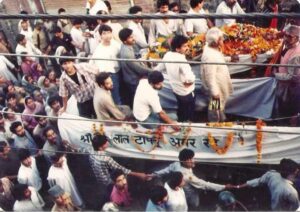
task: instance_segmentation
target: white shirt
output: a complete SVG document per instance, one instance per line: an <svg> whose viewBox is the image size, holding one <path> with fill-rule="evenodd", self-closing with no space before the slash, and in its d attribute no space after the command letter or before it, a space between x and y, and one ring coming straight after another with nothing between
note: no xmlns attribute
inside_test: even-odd
<svg viewBox="0 0 300 212"><path fill-rule="evenodd" d="M149 36L149 44L152 45L156 42L156 38L157 38L162 35L167 37L181 30L181 26L182 20L178 19L168 19L168 23L164 22L166 21L162 19L152 19L150 23ZM171 11L169 11L165 14L168 15L175 15L175 13ZM155 13L160 15L162 14L160 13Z"/></svg>
<svg viewBox="0 0 300 212"><path fill-rule="evenodd" d="M225 1L222 1L218 6L216 12L218 14L243 14L245 13L241 7L237 1L235 5L234 5L232 9L229 7L227 5ZM223 25L227 25L236 23L236 20L234 19L216 19L215 23L216 25L216 27L222 27Z"/></svg>
<svg viewBox="0 0 300 212"><path fill-rule="evenodd" d="M88 2L87 1L86 8L89 9L89 14L92 15L96 15L98 11L102 10L108 12L108 9L105 3L101 0L96 0L96 2L92 8L90 8L90 3Z"/></svg>
<svg viewBox="0 0 300 212"><path fill-rule="evenodd" d="M133 32L133 36L135 40L137 45L141 48L147 48L148 46L147 40L146 39L144 30L141 24L142 23L136 23L133 21L129 21L128 28L132 30Z"/></svg>
<svg viewBox="0 0 300 212"><path fill-rule="evenodd" d="M164 186L168 193L168 200L166 204L167 204L168 211L179 211L177 212L184 211L188 211L188 208L185 194L183 188L179 188L178 190L173 190L166 182Z"/></svg>
<svg viewBox="0 0 300 212"><path fill-rule="evenodd" d="M25 45L25 46L18 44L17 43L16 50L16 54L21 54L23 52L27 52L28 55L42 55L42 52L31 43L32 42L27 41ZM20 66L22 61L20 56L18 56L18 63ZM32 60L37 61L38 61L38 58L36 57L31 57Z"/></svg>
<svg viewBox="0 0 300 212"><path fill-rule="evenodd" d="M22 200L20 201L16 200L13 207L13 211L43 211L43 207L45 204L45 203L42 198L39 194L34 188L29 186L28 188L31 192L31 196L29 200Z"/></svg>
<svg viewBox="0 0 300 212"><path fill-rule="evenodd" d="M84 47L84 44L86 40L81 29L79 28L78 30L77 28L73 26L70 32L70 34L75 45L77 53L81 52L83 50L79 49Z"/></svg>
<svg viewBox="0 0 300 212"><path fill-rule="evenodd" d="M34 189L38 191L41 189L42 185L42 180L41 180L39 172L36 165L36 161L34 157L31 157L31 161L32 161L31 167L28 167L24 166L21 162L21 165L18 172L18 182L36 188Z"/></svg>
<svg viewBox="0 0 300 212"><path fill-rule="evenodd" d="M165 68L169 79L170 86L171 86L174 93L181 96L185 96L189 94L194 91L195 87L195 76L192 70L190 65L186 63L161 63L154 69L156 70L163 71ZM163 58L164 61L187 61L185 55L181 54L177 52L174 52L168 51ZM184 87L184 83L192 83L193 81L193 84L188 87Z"/></svg>
<svg viewBox="0 0 300 212"><path fill-rule="evenodd" d="M186 19L185 22L185 26L186 32L191 32L196 34L205 33L206 33L209 28L208 25L207 20L204 18L200 18L198 19ZM188 13L189 14L206 14L206 12L202 9L198 12L196 12L191 8Z"/></svg>
<svg viewBox="0 0 300 212"><path fill-rule="evenodd" d="M135 94L133 108L133 112L134 116L137 120L142 121L146 120L151 113L158 113L162 111L162 109L159 98L158 93L158 91L153 88L148 82L148 79L142 79L140 81Z"/></svg>
<svg viewBox="0 0 300 212"><path fill-rule="evenodd" d="M97 46L92 57L93 58L115 59L118 57L120 51L121 45L121 44L116 41L113 38L109 46L106 46L101 43ZM106 72L115 73L119 71L119 66L118 61L100 60L90 60L90 64L95 65L96 65L100 72Z"/></svg>
<svg viewBox="0 0 300 212"><path fill-rule="evenodd" d="M12 69L16 67L4 56L2 54L0 57L0 75L6 79L6 80L10 80L14 82L17 82L17 80L15 76L13 75L9 69L9 68Z"/></svg>

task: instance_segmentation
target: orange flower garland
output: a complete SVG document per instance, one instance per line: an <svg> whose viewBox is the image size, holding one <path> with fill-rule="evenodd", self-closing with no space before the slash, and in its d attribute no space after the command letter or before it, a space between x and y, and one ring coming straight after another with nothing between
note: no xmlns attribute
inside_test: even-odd
<svg viewBox="0 0 300 212"><path fill-rule="evenodd" d="M224 146L223 147L219 147L217 143L216 144L215 140L211 134L212 133L208 133L208 139L210 147L218 154L221 155L226 154L226 153L232 145L234 137L234 133L233 132L229 132L227 135L226 141Z"/></svg>
<svg viewBox="0 0 300 212"><path fill-rule="evenodd" d="M262 147L262 142L263 136L263 132L261 131L263 126L267 126L266 125L262 120L257 120L256 123L257 132L256 133L256 142L257 158L257 163L260 163L262 158L262 153L261 155Z"/></svg>

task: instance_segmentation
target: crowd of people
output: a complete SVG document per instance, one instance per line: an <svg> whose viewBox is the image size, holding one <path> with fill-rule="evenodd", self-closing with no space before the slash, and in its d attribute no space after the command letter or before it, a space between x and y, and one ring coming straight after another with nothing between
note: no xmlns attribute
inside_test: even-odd
<svg viewBox="0 0 300 212"><path fill-rule="evenodd" d="M126 26L108 19L101 18L94 20L70 19L46 20L36 20L32 29L31 21L24 19L20 20L15 38L17 45L13 48L2 40L0 44L1 53L15 52L18 56L0 56L0 82L1 86L0 101L1 110L0 121L0 210L29 211L41 210L68 211L89 209L118 210L177 211L200 210L199 189L220 192L216 210L246 210L244 205L237 200L231 192L221 190L238 189L266 184L270 190L271 199L270 210L296 210L299 205L298 192L292 184L297 178L299 167L293 160L282 159L278 171L272 170L261 177L239 185L213 183L202 180L192 172L195 166L193 150L183 149L179 154L178 161L161 170L152 172L145 170L132 170L121 165L104 152L109 144L109 138L101 134L94 135L92 142L94 153L89 155L83 166L88 169L95 179L95 185L90 192L99 191L97 205L93 206L86 203L87 197L82 194L78 178L74 174L72 165L79 159L64 152L78 152L77 146L61 138L57 118L72 106L68 101L71 96L75 97L79 116L92 119L122 121L134 121L146 128L156 128L146 123L167 123L176 131L180 130L180 122L195 122L195 75L186 57L189 51L188 37L201 33L206 33L206 43L201 58L202 62L212 62L223 63L227 62L221 51L224 35L218 27L244 20L228 19L154 19L150 21L148 34L144 28L142 19L129 20ZM209 100L208 109L208 120L212 122L226 121L225 111L227 98L234 92L227 65L217 65L207 64L201 66L200 77ZM300 73L297 67L280 67L269 72L279 81L276 91L276 113L277 117L294 115L300 113ZM277 63L300 65L299 20L287 20L283 24L277 18L256 21L258 26L272 27L283 31L283 47L274 57ZM166 63L160 63L154 67L135 59L143 57L147 48L155 45L159 36L168 36L174 36L170 43L171 48L162 59ZM176 14L176 12L186 12L190 14L205 14L204 0L190 0L190 11L183 11L178 3L171 3L167 0L157 0L157 14ZM216 9L217 14L239 14L258 11L257 1L250 1L223 0ZM177 101L177 111L166 111L160 101L159 95L166 75ZM139 203L139 198L132 196L126 177L136 179L141 186L150 184L147 205ZM88 14L95 15L110 14L112 10L109 1L88 0L86 6ZM265 0L261 12L274 13L280 12L280 5L277 0ZM129 14L142 14L142 8L137 5L129 8ZM290 123L295 126L300 123L296 116ZM57 14L66 14L66 10L60 7ZM234 55L230 61L237 62L238 58ZM47 58L47 55L55 55L59 58ZM75 59L71 57L76 55L82 59ZM117 57L125 60L116 61Z"/></svg>

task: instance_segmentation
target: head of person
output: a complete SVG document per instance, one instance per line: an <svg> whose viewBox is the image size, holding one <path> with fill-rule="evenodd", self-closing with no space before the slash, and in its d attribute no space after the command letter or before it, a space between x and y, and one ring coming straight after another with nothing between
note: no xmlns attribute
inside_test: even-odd
<svg viewBox="0 0 300 212"><path fill-rule="evenodd" d="M52 31L55 37L62 38L63 37L63 33L61 28L58 26L54 26L53 30Z"/></svg>
<svg viewBox="0 0 300 212"><path fill-rule="evenodd" d="M19 201L26 200L31 198L31 192L28 187L28 185L22 184L18 184L14 186L13 189L12 193L15 199Z"/></svg>
<svg viewBox="0 0 300 212"><path fill-rule="evenodd" d="M37 121L39 126L44 128L45 127L46 127L48 123L48 119L46 117L42 117L42 116L46 116L48 115L44 112L46 111L41 111L35 114L39 116L34 117L36 121Z"/></svg>
<svg viewBox="0 0 300 212"><path fill-rule="evenodd" d="M30 153L28 149L19 149L18 152L18 156L21 163L26 167L30 167L32 163L31 157Z"/></svg>
<svg viewBox="0 0 300 212"><path fill-rule="evenodd" d="M103 134L96 133L93 138L92 141L92 145L94 150L97 151L104 151L109 145L109 138L105 135L101 135Z"/></svg>
<svg viewBox="0 0 300 212"><path fill-rule="evenodd" d="M226 5L231 8L233 8L237 2L237 0L225 0Z"/></svg>
<svg viewBox="0 0 300 212"><path fill-rule="evenodd" d="M134 7L130 7L129 10L129 14L136 15L142 15L142 8L139 6L132 6ZM140 23L144 20L140 19L133 19L133 21L137 23Z"/></svg>
<svg viewBox="0 0 300 212"><path fill-rule="evenodd" d="M32 93L32 95L35 101L42 103L44 102L44 98L40 90L41 89L35 89Z"/></svg>
<svg viewBox="0 0 300 212"><path fill-rule="evenodd" d="M28 82L26 83L33 84L34 82L33 77L30 75L24 75L24 79Z"/></svg>
<svg viewBox="0 0 300 212"><path fill-rule="evenodd" d="M97 23L101 25L105 24L110 20L107 18L99 18L98 20L97 18ZM95 14L100 15L108 15L108 13L107 12L103 10L100 10Z"/></svg>
<svg viewBox="0 0 300 212"><path fill-rule="evenodd" d="M14 134L20 137L24 137L25 135L25 130L21 122L20 121L16 121L12 123L10 127L10 131Z"/></svg>
<svg viewBox="0 0 300 212"><path fill-rule="evenodd" d="M165 204L168 200L168 194L166 189L162 186L154 186L150 191L149 195L150 199L151 200L153 204L157 205L161 205Z"/></svg>
<svg viewBox="0 0 300 212"><path fill-rule="evenodd" d="M34 26L35 29L39 31L41 31L43 26L43 21L40 20L36 22Z"/></svg>
<svg viewBox="0 0 300 212"><path fill-rule="evenodd" d="M185 185L185 182L183 178L183 174L180 172L172 172L169 176L168 180L167 182L169 186L172 190L176 190L177 191Z"/></svg>
<svg viewBox="0 0 300 212"><path fill-rule="evenodd" d="M16 120L16 115L12 113L16 112L12 110L14 109L7 107L3 108L3 110L4 112L8 112L10 113L5 113L3 115L6 120L11 120L9 121Z"/></svg>
<svg viewBox="0 0 300 212"><path fill-rule="evenodd" d="M31 96L27 96L27 98L26 96L24 100L25 106L26 107L30 109L30 110L34 110L36 108L36 104L34 100Z"/></svg>
<svg viewBox="0 0 300 212"><path fill-rule="evenodd" d="M67 11L63 8L59 8L58 10L58 14L62 14L66 12Z"/></svg>
<svg viewBox="0 0 300 212"><path fill-rule="evenodd" d="M15 93L8 93L6 97L7 105L9 107L16 107L17 105L17 98Z"/></svg>
<svg viewBox="0 0 300 212"><path fill-rule="evenodd" d="M22 20L21 22L21 26L22 30L27 31L28 31L28 24L27 20Z"/></svg>
<svg viewBox="0 0 300 212"><path fill-rule="evenodd" d="M150 73L149 73L148 77L148 81L151 86L156 90L161 90L163 86L164 77L162 73L158 71L154 71Z"/></svg>
<svg viewBox="0 0 300 212"><path fill-rule="evenodd" d="M96 76L96 82L98 85L100 87L106 90L112 90L113 88L113 83L112 79L110 75L110 73L106 72L102 72Z"/></svg>
<svg viewBox="0 0 300 212"><path fill-rule="evenodd" d="M50 156L50 160L53 166L58 168L62 168L64 160L64 154L62 153L56 152L58 153L54 153L56 154Z"/></svg>
<svg viewBox="0 0 300 212"><path fill-rule="evenodd" d="M116 170L115 171L111 173L111 178L115 186L118 190L122 191L126 188L127 184L127 179L123 171L118 169Z"/></svg>
<svg viewBox="0 0 300 212"><path fill-rule="evenodd" d="M7 142L5 141L0 141L0 157L6 157L9 153L11 149Z"/></svg>
<svg viewBox="0 0 300 212"><path fill-rule="evenodd" d="M186 148L186 149L181 150L179 154L179 159L181 166L185 167L186 168L194 168L195 166L194 158L195 154L193 150L189 149Z"/></svg>
<svg viewBox="0 0 300 212"><path fill-rule="evenodd" d="M294 177L298 174L300 169L299 168L299 164L294 161L290 159L283 158L280 162L279 167L279 172L283 178Z"/></svg>
<svg viewBox="0 0 300 212"><path fill-rule="evenodd" d="M299 41L300 31L300 27L295 25L289 25L288 27L284 29L284 44L285 44L287 48L291 48L295 46Z"/></svg>
<svg viewBox="0 0 300 212"><path fill-rule="evenodd" d="M57 95L53 96L50 96L47 101L47 103L51 108L54 112L58 112L61 108L61 97Z"/></svg>
<svg viewBox="0 0 300 212"><path fill-rule="evenodd" d="M43 75L39 77L37 83L38 87L41 88L49 88L50 86L50 80L45 76Z"/></svg>
<svg viewBox="0 0 300 212"><path fill-rule="evenodd" d="M176 36L172 39L171 44L171 48L173 52L177 52L181 54L184 54L185 55L189 53L188 38L184 36L180 35L174 35Z"/></svg>
<svg viewBox="0 0 300 212"><path fill-rule="evenodd" d="M16 37L16 42L21 45L26 45L27 41L25 37L25 35L21 34L17 34Z"/></svg>
<svg viewBox="0 0 300 212"><path fill-rule="evenodd" d="M203 7L204 1L202 0L190 0L190 4L191 8L195 9L196 8L202 9L201 8Z"/></svg>
<svg viewBox="0 0 300 212"><path fill-rule="evenodd" d="M60 57L59 62L65 72L66 71L68 73L72 72L73 70L74 72L74 64L75 60L71 58L61 58ZM73 55L69 53L65 53L65 54L60 55L63 57L72 57Z"/></svg>
<svg viewBox="0 0 300 212"><path fill-rule="evenodd" d="M57 76L56 78L56 73L53 69L51 70L46 73L46 77L51 81L56 81Z"/></svg>
<svg viewBox="0 0 300 212"><path fill-rule="evenodd" d="M49 195L53 198L54 202L59 206L63 206L67 204L66 199L64 196L65 192L59 185L56 185L52 187L48 190Z"/></svg>
<svg viewBox="0 0 300 212"><path fill-rule="evenodd" d="M178 3L177 2L173 2L169 4L169 10L175 13L179 13L180 11L180 7Z"/></svg>
<svg viewBox="0 0 300 212"><path fill-rule="evenodd" d="M158 0L157 3L157 8L160 13L164 13L163 14L168 12L169 10L169 0Z"/></svg>
<svg viewBox="0 0 300 212"><path fill-rule="evenodd" d="M223 211L234 211L234 210L236 206L236 200L233 194L234 193L232 193L228 191L222 191L218 196L218 204L222 210Z"/></svg>
<svg viewBox="0 0 300 212"><path fill-rule="evenodd" d="M119 35L120 40L126 45L130 45L131 46L135 44L135 40L133 36L133 31L131 29L127 28L122 28L124 29L120 30Z"/></svg>
<svg viewBox="0 0 300 212"><path fill-rule="evenodd" d="M48 141L49 142L52 144L56 144L57 140L58 137L56 132L52 126L49 126L45 128L43 132L43 135Z"/></svg>
<svg viewBox="0 0 300 212"><path fill-rule="evenodd" d="M3 87L3 92L7 94L11 93L15 93L16 90L14 84L13 83L9 83Z"/></svg>
<svg viewBox="0 0 300 212"><path fill-rule="evenodd" d="M80 28L83 22L83 20L81 19L74 19L72 23L74 27L79 28Z"/></svg>
<svg viewBox="0 0 300 212"><path fill-rule="evenodd" d="M209 46L213 48L221 48L223 45L223 32L219 29L215 27L214 27L212 28L211 28L207 31L206 36L206 41L208 45Z"/></svg>
<svg viewBox="0 0 300 212"><path fill-rule="evenodd" d="M110 42L113 37L112 32L112 28L110 26L103 24L105 25L101 25L99 28L99 34L101 38L101 42L102 41L107 43Z"/></svg>

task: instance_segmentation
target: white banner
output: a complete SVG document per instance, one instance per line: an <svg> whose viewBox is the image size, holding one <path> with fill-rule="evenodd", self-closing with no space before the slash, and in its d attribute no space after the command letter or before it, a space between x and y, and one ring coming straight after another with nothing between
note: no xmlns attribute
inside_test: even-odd
<svg viewBox="0 0 300 212"><path fill-rule="evenodd" d="M149 130L139 127L135 129L127 125L117 126L103 126L102 130L111 139L110 146L107 151L112 155L127 157L149 159L174 161L178 160L178 152L184 148L189 148L195 151L195 161L222 163L257 163L257 156L256 141L257 135L255 131L243 131L231 129L226 129L200 128L206 124L193 124L193 126L199 126L190 128L187 123L180 132L172 133L172 129L166 129L162 137L158 142L154 135L147 134ZM299 151L300 153L300 135L285 134L277 133L278 131L283 132L300 132L300 128L278 127L263 127L263 130L272 131L272 133L262 133L262 148L261 152L262 156L260 162L266 164L278 164L282 158L290 158L300 163ZM70 142L79 148L92 149L91 142L95 126L98 132L101 128L99 122L95 122L69 114L63 114L61 118L75 118L80 120L76 120L59 119L58 124L62 138ZM233 138L232 143L225 154L217 154L209 143L208 134L210 133L221 150L229 137L229 133L233 133ZM244 126L235 125L231 128L242 129L256 129L256 126Z"/></svg>

